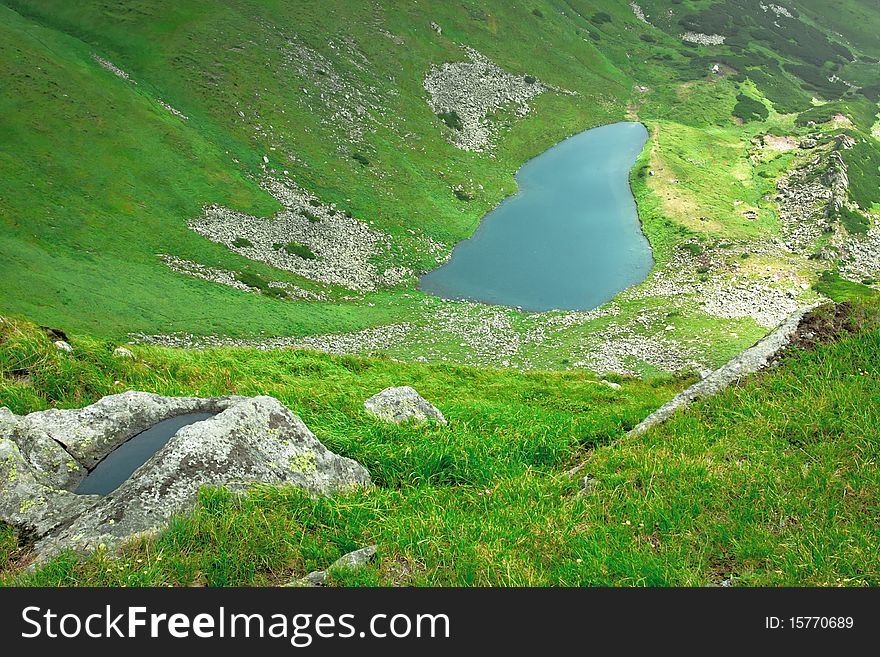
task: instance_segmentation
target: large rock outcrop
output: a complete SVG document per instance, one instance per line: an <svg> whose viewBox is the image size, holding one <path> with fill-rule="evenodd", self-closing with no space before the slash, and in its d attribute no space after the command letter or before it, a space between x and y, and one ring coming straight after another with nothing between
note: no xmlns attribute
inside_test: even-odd
<svg viewBox="0 0 880 657"><path fill-rule="evenodd" d="M62 549L90 549L102 544L111 546L132 535L162 527L174 513L191 508L202 485L220 485L240 489L256 483L295 485L316 494L327 494L371 482L367 470L356 462L329 451L297 416L272 397L171 398L136 391L106 397L91 406L73 410L49 410L17 418L5 409L0 412L0 518L34 539L38 557L43 559ZM77 484L101 459L130 438L162 420L192 412L216 412L216 416L182 427L117 489L104 496L74 494Z"/></svg>

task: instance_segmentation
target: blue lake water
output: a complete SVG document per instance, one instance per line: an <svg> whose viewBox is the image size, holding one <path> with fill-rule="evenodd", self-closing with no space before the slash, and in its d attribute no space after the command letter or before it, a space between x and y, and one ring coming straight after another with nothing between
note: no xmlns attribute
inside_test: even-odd
<svg viewBox="0 0 880 657"><path fill-rule="evenodd" d="M472 237L456 245L448 262L421 277L420 290L448 299L464 299L522 308L529 311L545 311L554 309L581 310L593 309L626 288L645 279L653 264L650 246L642 233L629 183L629 172L647 140L647 131L641 123L623 122L588 130L563 141L525 164L516 175L519 190L486 215Z"/></svg>

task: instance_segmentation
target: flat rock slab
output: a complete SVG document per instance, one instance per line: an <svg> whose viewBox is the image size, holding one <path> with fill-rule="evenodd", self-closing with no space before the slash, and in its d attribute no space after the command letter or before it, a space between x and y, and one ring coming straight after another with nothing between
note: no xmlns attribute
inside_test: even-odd
<svg viewBox="0 0 880 657"><path fill-rule="evenodd" d="M680 408L686 407L697 400L713 396L734 382L765 367L780 350L787 346L805 315L816 306L809 306L801 309L792 314L776 329L754 345L733 358L720 368L712 372L703 379L683 391L646 418L629 432L629 436L639 436L655 425L663 422L670 417Z"/></svg>
<svg viewBox="0 0 880 657"><path fill-rule="evenodd" d="M44 559L62 549L90 549L102 544L112 546L130 536L162 527L173 514L193 507L201 485L220 485L239 490L257 483L295 485L319 496L370 483L368 471L355 461L330 452L296 415L272 397L172 398L133 391L105 398L84 409L45 411L18 418L7 411L0 413L0 519L36 539L37 558ZM72 492L84 474L117 446L156 423L174 416L198 411L218 413L212 417L181 428L118 488L106 496L77 495Z"/></svg>
<svg viewBox="0 0 880 657"><path fill-rule="evenodd" d="M446 424L443 414L434 406L419 395L411 386L387 388L366 400L363 405L369 413L387 422L394 423L399 423L410 420L422 423L431 420Z"/></svg>

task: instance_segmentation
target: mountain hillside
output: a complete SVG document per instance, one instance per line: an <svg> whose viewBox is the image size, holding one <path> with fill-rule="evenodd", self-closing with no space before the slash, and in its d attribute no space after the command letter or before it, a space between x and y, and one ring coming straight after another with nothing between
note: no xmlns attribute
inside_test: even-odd
<svg viewBox="0 0 880 657"><path fill-rule="evenodd" d="M849 0L833 11L817 2L766 4L744 0L661 2L334 2L231 0L216 2L5 0L0 4L3 66L0 241L4 310L73 331L164 344L288 344L345 353L385 353L400 358L639 373L713 367L764 333L790 311L823 295L822 275L870 285L880 272L876 223L880 146L873 133L878 107L878 16L873 2ZM532 315L501 307L440 300L417 291L417 275L440 264L454 244L472 233L484 213L516 189L512 175L521 164L566 136L593 126L626 119L643 120L652 135L631 179L643 228L654 250L655 268L649 279L593 312ZM836 184L828 170L833 160L843 167ZM818 179L812 201L800 190ZM836 195L831 215L823 207L828 194Z"/></svg>

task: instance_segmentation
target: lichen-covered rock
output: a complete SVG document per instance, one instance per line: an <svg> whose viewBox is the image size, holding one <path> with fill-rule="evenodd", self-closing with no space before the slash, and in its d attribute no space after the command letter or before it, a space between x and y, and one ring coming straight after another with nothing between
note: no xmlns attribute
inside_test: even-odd
<svg viewBox="0 0 880 657"><path fill-rule="evenodd" d="M23 434L41 431L60 444L84 467L91 468L109 452L136 434L163 420L182 414L196 412L221 412L243 397L207 398L181 397L167 397L139 391L128 391L120 394L106 396L94 404L80 409L53 409L32 413L21 419L19 427Z"/></svg>
<svg viewBox="0 0 880 657"><path fill-rule="evenodd" d="M15 527L26 536L40 536L82 512L94 498L75 495L68 491L55 489L45 485L38 480L36 470L25 458L14 440L3 438L0 442L0 520Z"/></svg>
<svg viewBox="0 0 880 657"><path fill-rule="evenodd" d="M443 414L434 406L419 395L411 386L387 388L366 400L363 405L368 412L388 422L397 423L412 420L419 422L425 422L432 419L442 424L447 424Z"/></svg>
<svg viewBox="0 0 880 657"><path fill-rule="evenodd" d="M41 561L62 549L86 549L115 544L131 536L161 528L173 514L192 508L201 485L220 485L240 490L257 483L295 485L316 494L330 494L349 487L370 484L369 473L357 462L330 452L297 416L272 397L173 398L137 392L109 396L83 409L45 411L18 418L7 411L0 414L0 518L36 540L35 549ZM91 467L120 444L154 424L174 416L198 411L218 413L214 417L182 427L122 484L108 496L79 495L72 492L87 469Z"/></svg>

